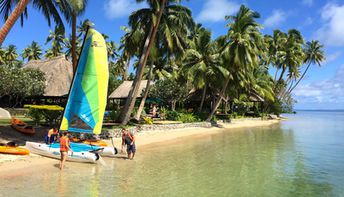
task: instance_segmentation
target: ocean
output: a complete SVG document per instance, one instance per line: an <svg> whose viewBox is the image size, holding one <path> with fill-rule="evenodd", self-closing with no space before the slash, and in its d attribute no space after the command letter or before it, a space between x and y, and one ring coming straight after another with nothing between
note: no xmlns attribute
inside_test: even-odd
<svg viewBox="0 0 344 197"><path fill-rule="evenodd" d="M141 196L272 196L344 196L344 111L298 111L295 115L285 115L288 119L276 125L265 127L226 130L206 136L181 138L172 142L159 143L142 149L138 148L137 157L131 161L120 158L105 158L106 166L98 165L72 163L67 163L67 168L61 173L57 168L57 159L55 165L33 170L30 169L24 172L16 172L0 176L0 196Z"/></svg>

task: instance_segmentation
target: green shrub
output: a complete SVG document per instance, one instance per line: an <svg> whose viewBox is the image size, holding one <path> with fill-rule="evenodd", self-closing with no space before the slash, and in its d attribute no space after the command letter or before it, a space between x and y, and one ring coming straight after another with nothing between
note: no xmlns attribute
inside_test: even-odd
<svg viewBox="0 0 344 197"><path fill-rule="evenodd" d="M28 113L27 116L31 118L34 122L37 126L43 118L42 110L40 109L38 109L30 108Z"/></svg>
<svg viewBox="0 0 344 197"><path fill-rule="evenodd" d="M57 124L57 122L63 110L63 108L59 106L55 105L24 105L25 108L29 108L29 112L28 116L31 117L36 124L37 126L42 119L47 120L45 121L49 123L49 126L52 126L53 124Z"/></svg>
<svg viewBox="0 0 344 197"><path fill-rule="evenodd" d="M167 111L166 114L166 119L168 120L177 121L179 118L179 113L175 111Z"/></svg>
<svg viewBox="0 0 344 197"><path fill-rule="evenodd" d="M178 121L180 121L184 123L188 123L193 122L199 121L198 120L193 114L187 113L180 113L179 116Z"/></svg>
<svg viewBox="0 0 344 197"><path fill-rule="evenodd" d="M201 112L203 113L200 113L194 114L195 117L201 121L205 121L209 115L209 113Z"/></svg>
<svg viewBox="0 0 344 197"><path fill-rule="evenodd" d="M110 110L109 116L111 120L117 120L118 116L119 118L120 112L119 111L113 110L111 112Z"/></svg>
<svg viewBox="0 0 344 197"><path fill-rule="evenodd" d="M148 117L143 117L143 118L145 122L145 124L153 124L153 122L152 118Z"/></svg>

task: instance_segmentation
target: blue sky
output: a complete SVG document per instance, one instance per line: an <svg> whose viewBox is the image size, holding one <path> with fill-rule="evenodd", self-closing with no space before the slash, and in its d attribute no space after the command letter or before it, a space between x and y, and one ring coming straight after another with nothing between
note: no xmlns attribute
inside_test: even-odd
<svg viewBox="0 0 344 197"><path fill-rule="evenodd" d="M192 0L181 3L191 9L196 22L202 23L207 28L211 30L214 38L227 32L226 23L223 16L235 14L242 3L260 13L262 17L258 20L265 28L261 30L265 34L271 34L274 29L278 28L285 32L292 28L300 30L307 41L314 39L320 40L321 43L325 45L325 51L327 59L320 67L315 65L311 67L307 75L294 92L294 96L297 100L296 109L344 109L344 64L343 60L344 56L344 21L344 1L310 0L290 0L286 1L266 0ZM85 13L80 19L84 19L88 18L96 24L96 29L101 32L106 34L118 44L123 32L119 27L127 25L127 18L131 12L140 8L145 7L145 4L136 4L134 0L89 0L89 4ZM26 20L23 28L17 23L8 36L4 43L5 46L9 44L15 44L20 51L34 40L39 42L42 47L47 48L44 44L50 29L45 20L40 14L29 6L29 18ZM70 33L70 28L66 31Z"/></svg>

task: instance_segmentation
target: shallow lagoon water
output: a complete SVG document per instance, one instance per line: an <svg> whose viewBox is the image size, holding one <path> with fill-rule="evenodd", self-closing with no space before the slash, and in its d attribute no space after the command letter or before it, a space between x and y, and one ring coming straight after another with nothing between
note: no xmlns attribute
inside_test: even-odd
<svg viewBox="0 0 344 197"><path fill-rule="evenodd" d="M137 157L132 161L121 158L110 159L105 157L106 166L85 164L67 163L67 168L61 173L55 166L45 166L39 169L11 173L1 177L0 196L162 196L344 196L344 112L301 111L294 115L288 115L288 120L281 123L268 127L240 129L233 129L206 136L181 138L175 141L156 144L137 151Z"/></svg>

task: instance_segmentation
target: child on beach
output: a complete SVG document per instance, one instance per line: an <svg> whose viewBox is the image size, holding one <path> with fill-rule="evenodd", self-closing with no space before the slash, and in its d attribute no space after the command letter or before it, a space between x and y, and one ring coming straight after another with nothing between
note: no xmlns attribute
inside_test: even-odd
<svg viewBox="0 0 344 197"><path fill-rule="evenodd" d="M131 134L127 129L123 128L122 131L122 147L121 152L123 152L123 149L126 144L127 148L128 159L132 160L134 157L136 152L135 139L135 138L132 132Z"/></svg>
<svg viewBox="0 0 344 197"><path fill-rule="evenodd" d="M63 170L64 164L66 160L68 155L68 151L71 151L73 154L73 152L70 147L70 141L67 135L68 134L67 132L63 132L61 137L60 138L60 152L61 156L60 165L60 170Z"/></svg>

